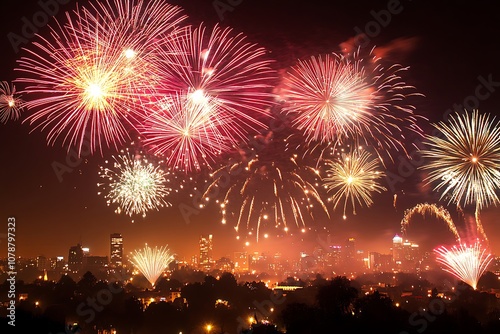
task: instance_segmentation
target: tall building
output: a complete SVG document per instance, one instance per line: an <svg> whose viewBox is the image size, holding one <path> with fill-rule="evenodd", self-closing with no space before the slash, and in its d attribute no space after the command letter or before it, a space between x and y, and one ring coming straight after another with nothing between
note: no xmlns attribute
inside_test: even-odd
<svg viewBox="0 0 500 334"><path fill-rule="evenodd" d="M200 250L199 263L198 263L200 270L209 271L212 269L214 262L212 253L213 249L213 238L212 234L207 236L201 236L199 242Z"/></svg>
<svg viewBox="0 0 500 334"><path fill-rule="evenodd" d="M121 234L119 233L114 233L110 235L110 265L113 267L119 267L123 266L123 238Z"/></svg>
<svg viewBox="0 0 500 334"><path fill-rule="evenodd" d="M68 262L68 269L71 271L76 272L82 269L83 263L83 257L84 253L81 244L78 244L75 246L70 247L69 251Z"/></svg>
<svg viewBox="0 0 500 334"><path fill-rule="evenodd" d="M355 244L355 239L353 238L349 238L345 241L344 245L341 250L342 251L342 255L343 265L342 267L346 272L353 271L357 270L359 266L357 262Z"/></svg>
<svg viewBox="0 0 500 334"><path fill-rule="evenodd" d="M393 261L394 261L396 265L401 265L402 262L404 258L403 239L399 235L395 235L392 241L393 241L392 248L392 253Z"/></svg>
<svg viewBox="0 0 500 334"><path fill-rule="evenodd" d="M45 256L41 255L37 257L37 269L40 271L48 270L50 267L50 263L49 261Z"/></svg>
<svg viewBox="0 0 500 334"><path fill-rule="evenodd" d="M407 240L403 241L403 240L400 236L396 235L393 239L392 253L395 266L395 270L411 271L415 270L420 267L419 263L423 260L419 249L419 245Z"/></svg>

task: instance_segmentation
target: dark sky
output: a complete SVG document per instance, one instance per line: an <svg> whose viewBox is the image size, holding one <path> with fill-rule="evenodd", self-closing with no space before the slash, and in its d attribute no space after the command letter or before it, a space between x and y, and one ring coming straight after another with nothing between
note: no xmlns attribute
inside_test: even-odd
<svg viewBox="0 0 500 334"><path fill-rule="evenodd" d="M268 48L281 67L293 65L297 59L332 52L339 52L341 44L352 39L358 30L365 31L366 27L379 27L370 39L370 46L377 46L385 60L410 66L405 78L408 83L415 86L426 97L416 100L416 112L435 122L441 120L445 111L474 93L481 77L500 82L500 14L493 1L400 1L398 14L392 14L386 26L374 25L374 13L388 8L389 1L319 1L244 0L231 11L225 11L222 22L211 0L171 1L181 6L189 17L189 23L228 26L246 34L250 40ZM68 154L61 146L46 146L45 134L37 130L30 133L30 124L12 121L4 125L0 123L0 151L2 157L0 171L0 190L1 234L6 230L7 217L16 216L17 254L23 256L67 256L69 247L80 241L96 255L108 255L109 234L115 232L123 233L127 253L147 242L152 245L167 244L182 257L195 255L199 234L213 233L216 257L245 249L237 240L230 226L222 226L216 208L210 207L191 217L190 223L186 224L177 206L183 201L178 199L172 208L149 213L146 219L138 218L133 224L127 216L115 214L97 194L98 167L112 152L86 157L59 181L52 167L54 162L65 163ZM389 191L376 196L373 207L358 210L358 215L341 220L342 212L337 210L330 221L316 222L317 226L326 226L336 241L353 235L358 241L358 248L387 252L392 238L399 230L403 211L419 202L437 202L436 194L421 186L422 172L416 171L395 187L398 197L397 210L392 206L394 192ZM25 17L29 20L42 8L34 1L3 0L0 5L4 17L1 23L1 54L0 80L13 81L16 59L22 54L14 51L7 37L10 32L21 35ZM304 237L267 240L251 245L248 250L281 252L287 254L321 245L326 236L311 232ZM433 245L449 241L449 233L442 222L417 221L411 237L422 243ZM482 218L494 252L500 255L500 209L489 208L483 211ZM479 105L480 111L500 115L500 91L495 91ZM65 11L74 9L75 2L60 6L57 18L63 20ZM396 162L388 170L396 172L402 162ZM40 29L41 34L48 33L45 27ZM429 124L423 124L425 130L429 132ZM3 255L5 242L1 243Z"/></svg>

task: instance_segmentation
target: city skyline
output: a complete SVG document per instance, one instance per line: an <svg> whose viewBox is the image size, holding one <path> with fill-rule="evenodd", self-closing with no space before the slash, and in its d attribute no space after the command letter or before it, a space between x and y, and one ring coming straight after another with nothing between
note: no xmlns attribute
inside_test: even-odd
<svg viewBox="0 0 500 334"><path fill-rule="evenodd" d="M102 154L85 155L78 159L63 147L46 145L46 133L35 131L26 123L12 121L1 125L0 149L3 154L1 207L6 217L15 217L17 222L17 255L26 257L66 255L70 246L81 242L96 255L109 255L109 234L119 231L124 239L124 253L128 254L145 243L152 245L168 244L173 251L189 257L190 250L197 249L200 235L214 235L214 259L234 252L279 251L284 254L295 253L297 248L312 249L323 242L329 236L341 240L352 237L374 251L385 255L387 251L385 241L402 232L400 224L405 210L424 202L444 205L457 220L457 227L463 230L467 228L452 204L447 206L431 188L423 183L426 173L397 153L394 163L388 163L384 171L391 177L382 179L382 184L388 191L373 195L373 206L358 208L355 216L349 211L344 221L342 209L332 210L332 203L327 203L331 217L317 220L305 225L305 233L293 226L292 236L251 239L249 247L237 238L233 226L222 224L218 204L210 202L201 210L186 193L173 196L173 206L149 211L145 217L116 214L97 193L99 180L98 168L116 152L108 148ZM497 90L500 73L497 60L500 55L494 38L499 32L494 23L496 14L487 1L478 5L456 4L456 17L440 14L445 5L402 2L402 11L392 16L386 26L378 25L380 31L370 39L376 51L391 61L410 67L404 79L426 97L415 98L416 111L434 123L442 120L451 108L478 100L480 112L500 116L500 94ZM244 2L225 14L223 22L210 2L195 5L185 1L173 1L183 7L193 23L220 24L248 34L249 38L269 49L281 71L310 56L341 51L341 46L350 45L356 33L365 31L368 22L377 22L372 13L385 9L388 2L372 2L361 7L345 4L333 13L330 6L319 2L301 6L279 2L271 4L259 1L252 4ZM15 52L7 37L10 31L21 35L25 18L41 10L36 4L28 8L8 1L1 5L11 8L10 14L2 26L3 42L7 47L0 80L14 81L18 73L12 70L23 51ZM408 234L418 244L431 247L455 242L444 223L436 219L416 217ZM493 252L500 255L500 209L492 206L481 211L481 218ZM485 18L472 27L462 23L475 14ZM61 5L56 17L60 20L75 4ZM181 175L175 186L193 187L188 178ZM430 124L424 124L426 134L432 131ZM477 99L477 91L488 98ZM47 27L40 27L40 33L47 33ZM422 17L428 20L426 26L422 27ZM256 24L256 14L263 18ZM24 110L22 118L32 112ZM5 254L4 245L2 241L0 248Z"/></svg>

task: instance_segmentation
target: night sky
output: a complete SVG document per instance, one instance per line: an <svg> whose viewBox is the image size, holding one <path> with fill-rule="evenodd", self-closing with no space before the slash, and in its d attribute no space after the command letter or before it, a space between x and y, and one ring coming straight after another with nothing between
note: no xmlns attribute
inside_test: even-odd
<svg viewBox="0 0 500 334"><path fill-rule="evenodd" d="M424 173L416 171L390 191L374 196L374 206L357 210L358 214L343 221L341 208L334 212L330 221L316 222L306 234L282 239L271 238L245 247L237 240L232 226L222 226L216 206L210 206L191 217L189 225L184 221L177 206L188 199L173 198L173 207L149 213L145 219L118 215L97 195L98 167L115 151L107 150L103 155L87 156L59 181L53 169L53 162L65 163L68 153L59 143L52 147L46 145L45 132L34 130L21 120L0 124L1 179L0 190L1 234L6 231L8 217L15 216L17 224L17 255L30 257L39 255L67 257L69 247L79 242L88 247L93 255L109 255L109 233L119 232L123 234L126 253L146 243L153 245L169 245L173 251L186 258L196 254L199 234L214 234L214 252L216 257L230 255L235 251L271 251L294 255L301 250L309 251L330 233L333 241L355 236L360 249L388 253L392 236L399 232L404 210L420 202L437 202L437 194L421 184ZM388 24L370 38L370 48L374 45L385 60L411 67L405 74L406 81L426 97L415 99L416 112L430 120L421 124L426 132L430 131L429 123L440 121L447 110L475 93L481 77L499 82L488 98L480 102L479 111L500 116L500 14L493 1L434 2L430 1L400 1L398 13L392 15ZM231 11L224 12L222 22L211 0L170 1L181 6L189 17L187 23L229 26L247 35L249 40L267 48L279 69L295 64L297 59L332 52L341 52L341 46L347 46L359 30L364 31L368 23L375 20L373 13L385 10L391 1L302 1L244 0ZM0 5L3 16L0 35L2 48L0 80L11 81L15 79L16 60L23 52L15 53L7 37L9 31L22 35L23 17L30 18L42 8L34 1L3 0ZM442 222L416 219L411 229L411 238L430 247L453 240ZM488 208L483 211L482 219L494 253L500 254L500 208ZM65 11L74 9L74 1L62 6L56 18L63 20ZM397 172L400 162L388 166L389 171ZM393 194L398 193L397 208L393 207ZM326 228L319 236L312 230ZM47 33L48 28L40 28L40 34ZM449 206L450 212L455 215L454 206ZM2 255L7 252L2 241Z"/></svg>

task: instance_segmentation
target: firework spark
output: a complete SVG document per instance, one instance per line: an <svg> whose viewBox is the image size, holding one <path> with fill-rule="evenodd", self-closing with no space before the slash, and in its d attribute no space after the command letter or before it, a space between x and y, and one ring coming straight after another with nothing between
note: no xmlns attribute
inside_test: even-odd
<svg viewBox="0 0 500 334"><path fill-rule="evenodd" d="M450 115L449 123L440 122L434 125L441 135L437 136L427 136L425 144L430 148L422 151L422 155L430 160L422 168L430 170L429 175L424 181L428 183L438 182L434 189L441 192L441 199L448 196L449 201L460 205L475 204L478 211L489 205L498 203L499 199L496 192L500 187L500 122L495 122L495 117L491 118L488 114L480 114L477 110L470 113L466 111L462 114Z"/></svg>
<svg viewBox="0 0 500 334"><path fill-rule="evenodd" d="M387 189L380 185L378 180L384 176L384 173L379 171L379 158L373 158L369 152L358 148L347 154L343 154L339 161L328 160L327 165L327 176L323 178L325 188L330 192L335 191L331 199L334 204L334 209L344 197L344 212L343 216L346 220L346 210L348 201L351 202L354 214L356 214L356 202L361 206L366 205L368 208L373 202L371 195L374 192L379 193Z"/></svg>
<svg viewBox="0 0 500 334"><path fill-rule="evenodd" d="M267 51L262 48L248 42L243 34L234 34L230 28L222 29L216 25L212 31L207 33L204 25L198 28L188 27L180 37L169 43L161 54L161 66L164 83L160 89L163 93L173 95L179 92L187 92L199 103L209 103L217 106L217 111L227 117L231 116L233 121L240 131L235 132L241 139L246 138L242 128L259 130L264 126L257 116L267 116L267 109L273 104L274 98L270 91L276 77L276 72L270 68L271 61L266 58Z"/></svg>
<svg viewBox="0 0 500 334"><path fill-rule="evenodd" d="M407 228L410 224L410 222L414 215L433 215L437 218L441 219L447 224L448 228L453 234L456 240L460 241L461 239L456 226L448 210L441 206L438 206L434 204L420 203L415 206L409 209L405 210L403 218L401 222L401 228L403 233L406 233Z"/></svg>
<svg viewBox="0 0 500 334"><path fill-rule="evenodd" d="M98 188L104 189L97 194L103 194L107 201L107 205L117 205L115 212L119 214L123 211L130 216L141 214L145 217L147 211L154 209L158 210L163 207L171 205L167 201L166 203L165 198L172 190L166 187L168 173L165 173L160 167L139 156L134 156L122 150L122 154L117 157L113 157L114 161L112 169L101 166L99 174L105 181L104 183L98 183Z"/></svg>
<svg viewBox="0 0 500 334"><path fill-rule="evenodd" d="M192 170L200 170L203 165L209 166L221 153L237 146L238 142L234 135L234 118L220 112L217 104L213 103L209 97L194 96L189 94L169 96L158 103L159 110L152 113L145 119L143 132L145 145L148 145L155 154L167 157L167 163L170 167L179 168L188 172Z"/></svg>
<svg viewBox="0 0 500 334"><path fill-rule="evenodd" d="M417 125L417 118L414 114L414 107L406 102L407 97L416 94L411 92L415 89L405 84L400 76L401 72L408 69L398 65L384 67L377 58L370 54L369 66L365 66L366 60L356 56L352 59L336 54L314 57L309 60L301 61L290 70L285 82L286 88L283 97L287 103L284 108L285 112L294 116L294 126L305 134L309 143L318 141L323 142L343 143L346 139L363 142L368 146L375 147L380 156L386 154L389 149L406 150L404 142L405 138L404 129L420 135L421 130Z"/></svg>
<svg viewBox="0 0 500 334"><path fill-rule="evenodd" d="M274 134L270 132L265 136L259 136L249 143L248 150L243 149L239 152L242 156L226 167L221 168L212 173L212 180L210 184L202 198L210 198L209 194L223 194L224 198L217 200L222 216L222 224L233 223L238 234L244 231L249 235L254 235L258 241L261 233L267 238L272 229L288 233L293 225L305 231L306 222L317 214L329 217L328 211L316 188L318 176L314 169L305 165L295 150L295 145L290 145L288 138L279 137L285 133Z"/></svg>
<svg viewBox="0 0 500 334"><path fill-rule="evenodd" d="M48 131L47 142L52 145L59 139L69 146L76 146L80 152L84 141L85 131L90 133L90 151L102 150L103 146L116 147L129 138L128 130L135 129L136 118L143 112L141 108L143 98L149 94L155 73L151 68L151 49L155 49L152 41L160 36L150 34L169 31L179 20L177 8L159 1L146 2L140 1L118 1L112 2L102 2L89 8L79 7L71 13L66 13L66 22L60 23L56 21L50 28L49 38L38 36L38 40L25 52L29 53L18 61L18 70L27 76L15 80L27 86L21 91L31 98L25 103L28 108L37 110L26 119L37 128ZM141 16L145 13L154 15Z"/></svg>
<svg viewBox="0 0 500 334"><path fill-rule="evenodd" d="M132 262L147 279L151 284L154 288L156 282L159 277L168 266L174 259L174 255L170 251L167 246L158 247L152 248L146 244L144 248L139 250L135 250L132 254Z"/></svg>
<svg viewBox="0 0 500 334"><path fill-rule="evenodd" d="M449 249L443 246L436 248L434 251L437 255L436 261L444 266L443 270L451 274L471 286L474 290L477 289L477 284L480 278L492 261L492 256L482 246L479 242L476 242L472 245L460 244Z"/></svg>
<svg viewBox="0 0 500 334"><path fill-rule="evenodd" d="M18 120L22 111L24 107L24 101L20 97L16 96L15 86L11 86L8 82L2 81L0 84L0 122L6 123L10 120Z"/></svg>

